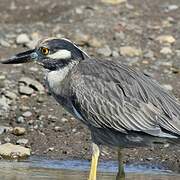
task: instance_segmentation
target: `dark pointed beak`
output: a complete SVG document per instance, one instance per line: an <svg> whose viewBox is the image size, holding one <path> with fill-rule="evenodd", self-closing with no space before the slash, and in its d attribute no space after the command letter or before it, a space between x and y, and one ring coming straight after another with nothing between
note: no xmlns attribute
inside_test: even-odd
<svg viewBox="0 0 180 180"><path fill-rule="evenodd" d="M0 62L0 63L5 64L12 64L27 63L33 61L36 57L37 59L37 55L34 49L33 50L29 50L21 53L19 53L9 59L1 61Z"/></svg>

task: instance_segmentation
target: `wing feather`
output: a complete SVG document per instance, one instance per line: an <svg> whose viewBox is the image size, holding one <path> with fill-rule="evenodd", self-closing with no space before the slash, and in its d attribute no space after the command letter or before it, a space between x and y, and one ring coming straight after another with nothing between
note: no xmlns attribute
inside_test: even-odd
<svg viewBox="0 0 180 180"><path fill-rule="evenodd" d="M96 60L92 59L90 60L85 60L80 63L72 74L71 79L71 87L73 99L73 105L85 120L87 125L102 128L110 128L125 133L129 131L145 132L151 135L162 137L164 134L163 129L173 134L180 135L180 105L176 98L171 95L163 89L154 81L149 77L141 73L135 71L124 65L110 61Z"/></svg>

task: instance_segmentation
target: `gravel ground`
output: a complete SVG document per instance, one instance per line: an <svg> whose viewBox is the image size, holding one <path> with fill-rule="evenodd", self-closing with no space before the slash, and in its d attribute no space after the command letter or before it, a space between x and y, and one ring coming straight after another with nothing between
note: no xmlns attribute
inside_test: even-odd
<svg viewBox="0 0 180 180"><path fill-rule="evenodd" d="M0 59L4 59L18 52L28 48L33 48L38 40L47 36L64 37L68 38L74 41L92 56L107 59L116 59L145 73L151 76L162 84L162 86L173 93L178 98L180 98L180 84L179 80L180 76L179 70L180 64L180 0L158 0L154 1L142 0L131 0L116 4L112 4L113 0L91 0L87 1L79 0L56 0L52 1L48 0L10 0L0 1ZM70 115L65 112L55 101L48 92L46 88L42 86L43 82L43 71L37 66L33 64L26 65L0 65L0 142L3 144L7 142L15 144L20 144L31 149L33 154L56 159L90 159L90 134L84 126ZM129 163L136 162L162 165L175 171L180 171L180 152L179 147L166 145L149 148L124 149L124 162ZM101 159L116 159L116 154L114 150L102 146ZM23 133L14 130L16 127L25 127Z"/></svg>

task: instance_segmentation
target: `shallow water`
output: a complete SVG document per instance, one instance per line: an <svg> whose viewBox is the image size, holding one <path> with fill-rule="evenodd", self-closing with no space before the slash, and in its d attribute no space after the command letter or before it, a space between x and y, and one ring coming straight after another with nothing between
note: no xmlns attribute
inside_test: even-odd
<svg viewBox="0 0 180 180"><path fill-rule="evenodd" d="M68 160L64 161L56 160L47 160L43 158L32 157L31 159L24 161L19 162L11 161L0 161L0 180L73 180L83 180L87 179L90 162L86 161L80 161L74 160L72 161ZM126 175L126 180L180 180L180 175L172 173L171 171L165 170L161 167L157 167L148 165L131 165L125 167ZM117 163L113 161L109 161L105 162L99 162L98 174L97 179L100 180L115 180L117 169Z"/></svg>

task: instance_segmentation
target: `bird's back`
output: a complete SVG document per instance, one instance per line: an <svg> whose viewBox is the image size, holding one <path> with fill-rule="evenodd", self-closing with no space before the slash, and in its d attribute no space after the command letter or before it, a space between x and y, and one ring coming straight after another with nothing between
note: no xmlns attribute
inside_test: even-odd
<svg viewBox="0 0 180 180"><path fill-rule="evenodd" d="M149 77L132 69L125 65L118 63L119 62L91 59L82 61L72 70L70 78L70 84L71 96L73 107L87 126L93 131L93 129L105 130L126 135L133 133L145 134L149 136L161 138L165 137L168 138L175 138L180 137L180 105L178 101L158 84Z"/></svg>

